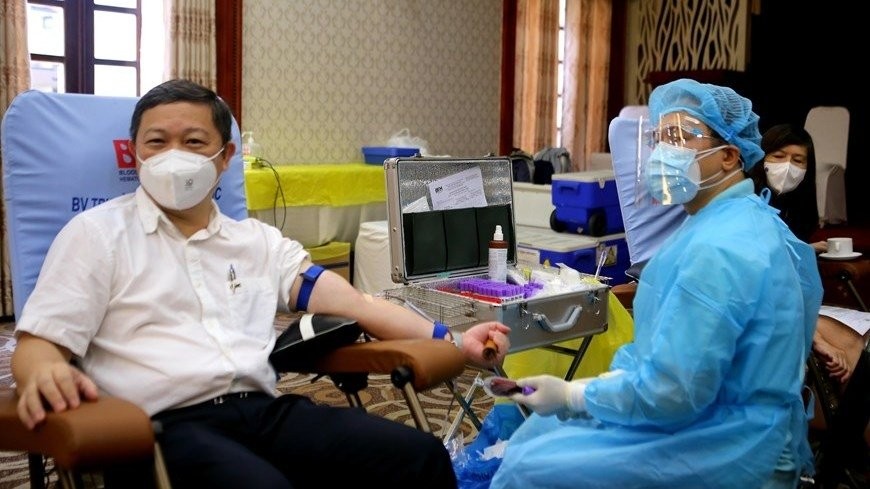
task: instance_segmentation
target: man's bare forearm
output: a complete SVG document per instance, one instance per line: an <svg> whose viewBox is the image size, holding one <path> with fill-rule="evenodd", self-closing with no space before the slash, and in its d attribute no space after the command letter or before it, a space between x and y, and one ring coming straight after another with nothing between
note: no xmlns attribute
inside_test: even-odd
<svg viewBox="0 0 870 489"><path fill-rule="evenodd" d="M28 381L34 371L42 365L55 362L68 362L71 357L71 353L67 349L42 338L23 332L17 339L17 344L12 357L11 369L19 391Z"/></svg>

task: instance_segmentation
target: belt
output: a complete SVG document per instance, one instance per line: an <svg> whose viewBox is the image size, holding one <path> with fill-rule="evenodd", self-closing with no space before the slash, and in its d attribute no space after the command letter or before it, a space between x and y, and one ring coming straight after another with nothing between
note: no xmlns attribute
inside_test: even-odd
<svg viewBox="0 0 870 489"><path fill-rule="evenodd" d="M210 404L219 405L231 400L240 399L245 399L251 397L259 397L268 396L264 393L255 391L238 392L225 394L214 398L208 401L205 401L205 403Z"/></svg>

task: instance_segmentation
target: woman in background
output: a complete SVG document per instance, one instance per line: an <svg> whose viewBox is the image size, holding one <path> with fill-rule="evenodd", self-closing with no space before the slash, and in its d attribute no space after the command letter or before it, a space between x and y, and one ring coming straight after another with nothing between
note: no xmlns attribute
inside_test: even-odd
<svg viewBox="0 0 870 489"><path fill-rule="evenodd" d="M802 127L791 124L782 124L771 127L762 136L761 147L765 154L763 164L754 166L749 173L755 184L755 190L759 195L765 188L771 192L769 204L780 211L780 216L798 238L811 244L817 253L826 251L826 241L810 243L810 239L819 227L819 221L815 183L816 177L816 166L814 146L811 135Z"/></svg>
<svg viewBox="0 0 870 489"><path fill-rule="evenodd" d="M817 485L824 489L837 487L851 476L853 481L860 477L866 477L867 444L863 437L868 428L868 392L865 386L868 380L867 365L860 365L869 360L864 350L868 340L867 334L863 337L853 329L830 317L819 316L813 339L813 350L824 365L830 378L839 384L839 401L844 407L835 417L823 436L821 451L826 454L817 468ZM762 195L766 189L770 195L769 204L780 210L780 216L798 238L811 244L816 253L828 251L826 241L809 242L819 227L815 180L816 170L815 152L812 137L803 127L791 124L779 124L765 131L761 141L761 147L765 154L763 164L754 166L749 173L755 184L755 192ZM846 389L853 376L857 385Z"/></svg>

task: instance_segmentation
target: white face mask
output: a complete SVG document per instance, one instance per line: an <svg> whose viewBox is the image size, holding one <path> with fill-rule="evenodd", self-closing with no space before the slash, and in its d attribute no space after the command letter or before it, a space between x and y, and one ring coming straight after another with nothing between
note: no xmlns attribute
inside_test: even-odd
<svg viewBox="0 0 870 489"><path fill-rule="evenodd" d="M193 207L207 197L211 192L217 180L217 170L212 160L223 152L224 147L214 155L209 157L194 153L173 149L157 154L143 161L137 154L137 159L141 164L139 174L140 183L152 198L163 207L175 210L185 210Z"/></svg>
<svg viewBox="0 0 870 489"><path fill-rule="evenodd" d="M772 190L779 194L785 193L795 189L805 177L806 170L795 165L790 162L769 162L765 161L764 166L768 183Z"/></svg>

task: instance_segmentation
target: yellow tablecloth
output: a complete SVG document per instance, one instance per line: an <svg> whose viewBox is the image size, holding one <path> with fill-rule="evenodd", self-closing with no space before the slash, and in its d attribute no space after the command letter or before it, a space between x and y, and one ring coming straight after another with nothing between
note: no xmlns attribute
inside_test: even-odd
<svg viewBox="0 0 870 489"><path fill-rule="evenodd" d="M275 165L274 172L269 167L245 170L245 186L249 210L263 210L275 207L314 206L324 206L339 207L386 201L386 190L383 166L358 163L343 163L339 164L309 164ZM283 190L284 200L279 196L276 204L277 181L275 174L276 171Z"/></svg>

